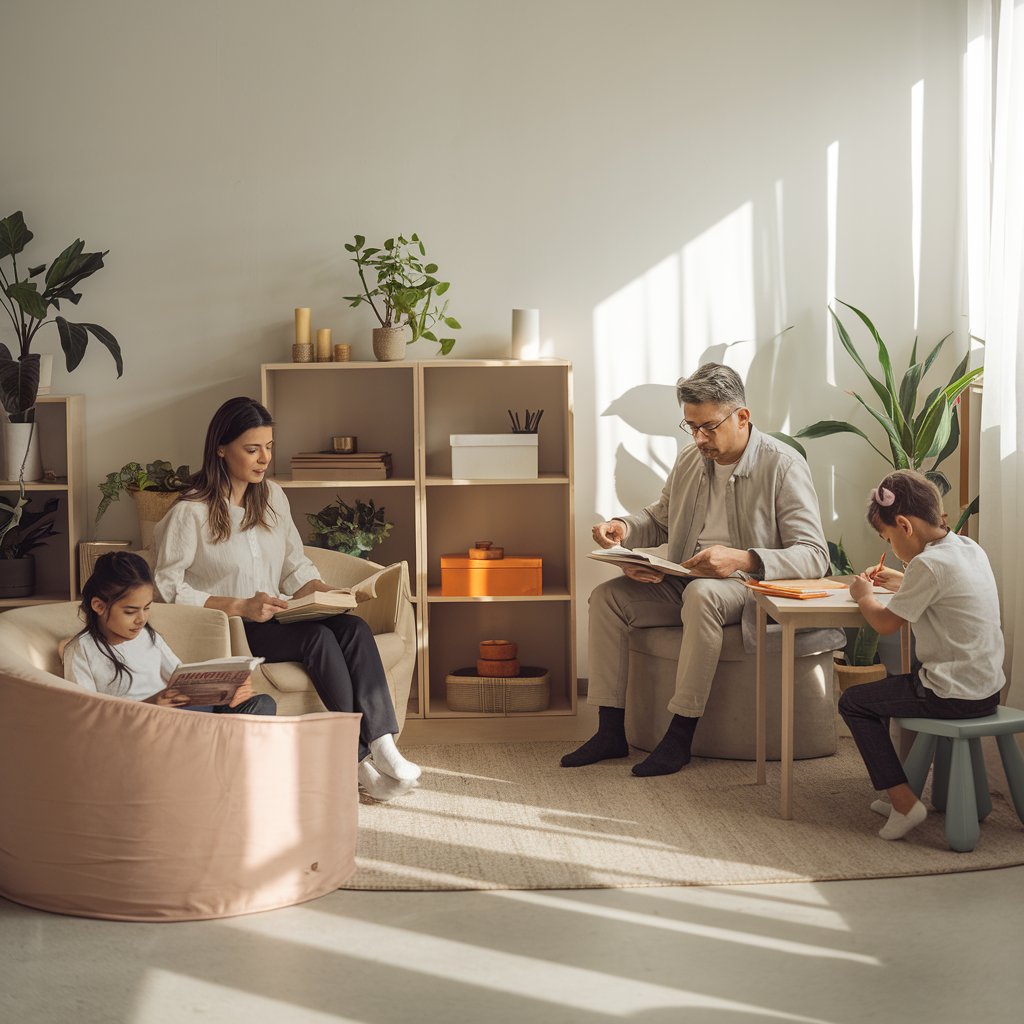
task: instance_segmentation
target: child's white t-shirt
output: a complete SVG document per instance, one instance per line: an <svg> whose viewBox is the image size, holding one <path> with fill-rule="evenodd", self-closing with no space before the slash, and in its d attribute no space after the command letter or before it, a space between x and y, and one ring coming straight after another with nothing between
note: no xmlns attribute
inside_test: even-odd
<svg viewBox="0 0 1024 1024"><path fill-rule="evenodd" d="M920 681L941 697L979 700L998 692L1005 683L1003 669L1004 647L996 585L987 556L982 548L968 538L950 532L943 538L928 544L923 551L909 562L902 584L888 604L889 611L912 623L916 644L916 654L921 664Z"/></svg>
<svg viewBox="0 0 1024 1024"><path fill-rule="evenodd" d="M144 628L137 636L113 646L114 653L132 673L130 688L126 690L127 678L123 675L115 683L115 667L90 634L84 634L70 641L64 655L65 678L87 689L141 701L145 700L166 688L167 682L180 661L159 634L150 635Z"/></svg>

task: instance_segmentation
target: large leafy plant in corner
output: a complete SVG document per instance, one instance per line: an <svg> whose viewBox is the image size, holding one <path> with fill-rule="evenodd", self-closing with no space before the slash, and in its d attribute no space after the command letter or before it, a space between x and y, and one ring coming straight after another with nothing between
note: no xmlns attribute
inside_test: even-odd
<svg viewBox="0 0 1024 1024"><path fill-rule="evenodd" d="M409 345L422 338L439 344L442 356L449 354L455 343L455 337L438 337L437 331L461 329L461 323L448 313L448 301L439 304L435 301L446 293L451 283L437 279L438 265L431 262L422 262L426 259L424 243L415 232L408 239L401 235L386 240L381 247L365 247L365 236L355 235L353 243L344 245L356 266L363 289L361 293L344 297L354 307L368 302L382 327L408 326L411 331ZM373 274L373 284L367 278L367 273Z"/></svg>
<svg viewBox="0 0 1024 1024"><path fill-rule="evenodd" d="M918 359L916 338L912 349L908 367L897 384L889 350L869 317L856 307L837 299L859 318L873 338L882 379L869 370L838 315L829 308L841 344L866 377L878 401L877 407L855 391L850 392L884 430L889 448L888 453L880 449L862 429L846 420L821 420L797 431L795 437L813 439L849 432L860 437L893 468L919 470L945 494L950 490L950 481L938 467L958 448L960 433L956 403L960 395L983 371L982 367L967 371L969 353L965 354L946 384L929 391L923 403L919 403L920 390L926 376L950 335L943 337L923 360ZM962 515L956 527L957 532L978 507L976 498Z"/></svg>
<svg viewBox="0 0 1024 1024"><path fill-rule="evenodd" d="M60 314L50 319L51 311L61 311L61 302L77 305L82 296L77 290L82 281L103 267L103 258L108 252L86 252L84 240L78 239L66 248L49 264L26 265L24 270L19 269L18 258L33 237L20 210L0 220L0 302L10 320L17 343L16 356L6 344L0 343L0 399L12 422L33 423L39 383L39 354L31 352L32 342L41 328L51 322L56 324L68 371L73 371L83 360L90 334L111 352L120 378L124 369L118 340L105 328L95 323L73 323Z"/></svg>

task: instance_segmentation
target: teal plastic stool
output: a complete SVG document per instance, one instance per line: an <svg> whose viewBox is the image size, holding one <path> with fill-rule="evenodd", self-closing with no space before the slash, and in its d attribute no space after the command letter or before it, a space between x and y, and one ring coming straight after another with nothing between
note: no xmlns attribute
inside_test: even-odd
<svg viewBox="0 0 1024 1024"><path fill-rule="evenodd" d="M922 718L895 718L899 725L918 734L904 764L909 786L920 797L933 760L932 804L940 812L945 812L945 835L951 849L958 852L968 852L974 849L980 833L979 824L991 811L992 807L980 741L983 736L995 736L1017 816L1024 822L1024 759L1013 735L1024 732L1024 711L1000 706L995 713L986 717L963 720L949 720Z"/></svg>

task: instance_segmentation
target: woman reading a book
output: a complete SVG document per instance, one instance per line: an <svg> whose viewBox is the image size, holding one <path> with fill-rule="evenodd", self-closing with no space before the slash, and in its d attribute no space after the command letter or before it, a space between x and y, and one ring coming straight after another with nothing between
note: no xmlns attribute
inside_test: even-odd
<svg viewBox="0 0 1024 1024"><path fill-rule="evenodd" d="M273 616L288 605L283 595L295 598L330 589L306 555L282 487L266 478L273 451L273 421L267 409L253 399L239 396L224 403L214 415L207 430L202 467L191 479L189 488L156 528L158 558L155 578L159 592L166 601L216 608L242 618L251 652L270 662L298 661L305 667L324 706L330 711L361 713L358 782L370 796L380 800L395 795L394 781L413 782L421 769L401 756L394 741L398 726L381 658L368 625L355 615L340 614L314 621L280 623Z"/></svg>
<svg viewBox="0 0 1024 1024"><path fill-rule="evenodd" d="M167 684L181 661L148 622L154 595L154 582L148 564L140 555L124 551L113 551L100 556L90 577L84 585L80 612L85 621L84 629L69 641L63 652L66 677L80 686L95 691L167 707L187 707L189 695ZM186 709L217 713L271 715L276 714L276 703L270 695L253 693L250 680L236 689L229 704L192 706Z"/></svg>

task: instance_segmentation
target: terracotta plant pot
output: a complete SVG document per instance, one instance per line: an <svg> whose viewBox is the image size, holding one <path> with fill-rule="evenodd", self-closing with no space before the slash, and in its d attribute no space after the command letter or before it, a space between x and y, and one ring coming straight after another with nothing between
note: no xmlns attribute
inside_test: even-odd
<svg viewBox="0 0 1024 1024"><path fill-rule="evenodd" d="M408 329L403 326L398 327L385 327L372 329L372 347L375 358L379 361L397 361L405 358L408 338Z"/></svg>

